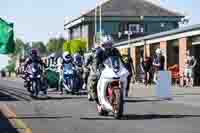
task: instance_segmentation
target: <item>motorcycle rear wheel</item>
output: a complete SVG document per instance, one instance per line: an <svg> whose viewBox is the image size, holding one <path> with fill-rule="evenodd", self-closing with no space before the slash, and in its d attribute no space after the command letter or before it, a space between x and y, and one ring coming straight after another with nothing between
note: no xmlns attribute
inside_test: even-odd
<svg viewBox="0 0 200 133"><path fill-rule="evenodd" d="M113 107L114 111L113 109L113 114L115 119L120 119L122 117L123 113L123 95L120 89L114 89L113 93L114 91L114 97L113 101L114 99L113 103L114 101Z"/></svg>

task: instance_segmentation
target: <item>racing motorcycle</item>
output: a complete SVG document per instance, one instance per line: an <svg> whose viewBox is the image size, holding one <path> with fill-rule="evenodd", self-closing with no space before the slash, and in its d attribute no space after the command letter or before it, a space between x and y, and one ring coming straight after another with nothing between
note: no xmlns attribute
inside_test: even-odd
<svg viewBox="0 0 200 133"><path fill-rule="evenodd" d="M64 82L63 80L63 86L66 92L67 93L71 93L73 94L77 91L75 85L75 74L76 76L75 71L75 69L72 63L67 63L69 64L64 64L63 76L64 80L63 78Z"/></svg>
<svg viewBox="0 0 200 133"><path fill-rule="evenodd" d="M123 115L123 110L124 102L123 104L124 90L126 89L127 83L127 78L129 74L129 72L125 68L122 63L119 57L115 56L112 56L105 60L104 65L105 67L101 74L100 78L97 85L97 94L99 102L99 104L97 104L97 110L99 114L104 116L108 115L109 112L112 112L115 118L118 119Z"/></svg>
<svg viewBox="0 0 200 133"><path fill-rule="evenodd" d="M30 83L28 87L27 85L27 87L28 92L30 92L31 96L37 97L39 93L43 86L42 85L42 66L40 64L36 63L33 63L28 66L28 70L26 71L26 75L27 75L25 80Z"/></svg>

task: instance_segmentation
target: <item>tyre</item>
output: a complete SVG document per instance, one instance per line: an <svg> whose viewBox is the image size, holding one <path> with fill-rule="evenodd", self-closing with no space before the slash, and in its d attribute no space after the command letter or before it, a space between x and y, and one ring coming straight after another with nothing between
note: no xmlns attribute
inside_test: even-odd
<svg viewBox="0 0 200 133"><path fill-rule="evenodd" d="M98 105L97 106L97 109L99 117L100 116L108 116L109 112L102 109L103 108Z"/></svg>
<svg viewBox="0 0 200 133"><path fill-rule="evenodd" d="M88 99L90 102L94 101L91 95L91 94L88 93Z"/></svg>
<svg viewBox="0 0 200 133"><path fill-rule="evenodd" d="M99 116L103 116L104 112L101 106L99 105L97 105L97 111Z"/></svg>
<svg viewBox="0 0 200 133"><path fill-rule="evenodd" d="M120 119L122 117L123 113L123 94L120 89L114 89L114 97L113 101L114 99L113 103L114 101L113 106L113 110L114 108L113 112L115 119Z"/></svg>
<svg viewBox="0 0 200 133"><path fill-rule="evenodd" d="M40 80L34 80L32 83L33 94L36 98L38 96L41 85L40 84Z"/></svg>
<svg viewBox="0 0 200 133"><path fill-rule="evenodd" d="M32 91L31 95L33 96L37 96L37 82L36 81L32 81Z"/></svg>

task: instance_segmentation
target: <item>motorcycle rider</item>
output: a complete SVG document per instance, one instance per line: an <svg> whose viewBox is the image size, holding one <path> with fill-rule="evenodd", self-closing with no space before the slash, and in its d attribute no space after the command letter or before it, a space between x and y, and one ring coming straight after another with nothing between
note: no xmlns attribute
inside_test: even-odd
<svg viewBox="0 0 200 133"><path fill-rule="evenodd" d="M92 65L92 61L94 56L93 56L95 53L96 49L94 48L92 48L92 53L89 55L88 56L85 60L84 69L84 77L83 75L84 83L83 88L86 89L88 84L88 78L90 74L90 68Z"/></svg>
<svg viewBox="0 0 200 133"><path fill-rule="evenodd" d="M30 87L30 81L28 81L26 80L28 76L28 73L26 71L28 66L33 63L37 63L41 65L42 67L46 68L47 67L45 63L44 64L41 58L38 54L38 53L37 49L32 49L31 52L30 57L26 59L24 66L24 70L25 74L24 77L25 81L24 82L24 86L28 88L26 89L30 90L31 85ZM46 89L43 89L43 90L44 95L48 94L47 93Z"/></svg>
<svg viewBox="0 0 200 133"><path fill-rule="evenodd" d="M90 92L91 90L92 97L99 106L99 103L97 95L97 84L100 77L101 73L104 68L104 66L103 64L105 60L111 56L117 56L121 58L122 61L122 58L120 53L116 48L112 47L113 45L113 41L111 37L109 36L105 36L101 38L100 45L97 45L95 49L95 52L93 54L93 58L90 60L92 63L89 78L88 80L90 81L88 85ZM89 65L89 62L88 63Z"/></svg>
<svg viewBox="0 0 200 133"><path fill-rule="evenodd" d="M53 67L55 67L56 66L55 55L56 57L55 53L52 53L49 57L49 62L48 66Z"/></svg>
<svg viewBox="0 0 200 133"><path fill-rule="evenodd" d="M62 67L61 67L64 71L64 65L66 64L70 64L70 63L74 66L73 62L73 58L70 54L69 52L64 52L62 58L63 58L62 63ZM60 87L61 94L63 94L63 87ZM60 82L60 84L61 84L61 83Z"/></svg>

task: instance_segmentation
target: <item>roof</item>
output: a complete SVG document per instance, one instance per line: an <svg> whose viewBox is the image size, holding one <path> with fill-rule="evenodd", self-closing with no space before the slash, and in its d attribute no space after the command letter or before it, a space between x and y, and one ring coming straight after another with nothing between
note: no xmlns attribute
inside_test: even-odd
<svg viewBox="0 0 200 133"><path fill-rule="evenodd" d="M102 5L102 15L105 16L184 16L180 14L175 12L170 11L164 8L154 4L148 1L144 0L110 0L106 2ZM86 16L94 16L95 14L95 9L94 9L89 12L84 15Z"/></svg>
<svg viewBox="0 0 200 133"><path fill-rule="evenodd" d="M176 12L171 11L160 6L154 4L148 1L144 0L110 0L102 4L102 16L107 17L107 16L116 17L124 17L143 16L149 16L153 17L155 16L159 16L164 17L162 16L175 17L181 17L185 16L181 14ZM68 24L82 17L91 17L95 16L95 8L80 17L68 23L66 24Z"/></svg>
<svg viewBox="0 0 200 133"><path fill-rule="evenodd" d="M142 37L141 37L134 39L130 40L130 42L138 42L140 41L153 39L167 36L186 32L190 31L199 30L200 30L200 24L196 24L198 25L194 25L185 27L179 28L172 30L171 30L164 32L154 34ZM127 45L128 43L128 41L123 41L125 42L121 42L114 45L115 47Z"/></svg>

